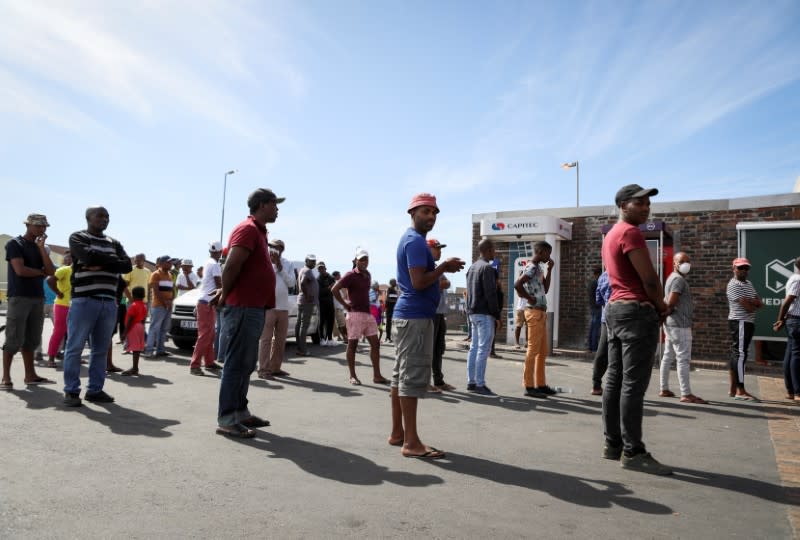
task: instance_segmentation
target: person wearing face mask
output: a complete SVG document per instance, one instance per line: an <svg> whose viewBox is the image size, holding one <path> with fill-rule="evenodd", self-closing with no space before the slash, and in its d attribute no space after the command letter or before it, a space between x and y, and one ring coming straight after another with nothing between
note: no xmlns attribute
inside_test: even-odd
<svg viewBox="0 0 800 540"><path fill-rule="evenodd" d="M674 255L673 262L674 270L667 279L665 286L665 300L668 310L668 315L664 323L665 343L660 369L660 397L675 397L674 393L669 389L669 379L671 366L676 362L680 389L680 401L686 403L707 404L706 400L692 394L690 387L689 377L692 343L692 320L693 306L690 288L686 278L690 271L691 265L689 256L682 251Z"/></svg>

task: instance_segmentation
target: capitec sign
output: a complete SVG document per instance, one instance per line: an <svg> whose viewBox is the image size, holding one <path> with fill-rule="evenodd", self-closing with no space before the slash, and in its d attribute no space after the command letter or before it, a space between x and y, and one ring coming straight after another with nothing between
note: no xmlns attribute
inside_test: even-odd
<svg viewBox="0 0 800 540"><path fill-rule="evenodd" d="M485 219L481 220L480 234L483 236L495 236L510 235L514 236L525 235L537 235L554 234L559 236L563 239L570 240L572 236L572 224L554 216L537 216L535 217L530 217L499 219Z"/></svg>

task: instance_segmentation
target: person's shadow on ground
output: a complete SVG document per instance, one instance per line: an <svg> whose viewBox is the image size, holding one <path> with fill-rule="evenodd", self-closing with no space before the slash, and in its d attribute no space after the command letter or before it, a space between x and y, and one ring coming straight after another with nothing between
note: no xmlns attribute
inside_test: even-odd
<svg viewBox="0 0 800 540"><path fill-rule="evenodd" d="M140 374L135 376L114 376L113 379L116 382L126 384L131 387L144 388L154 388L158 385L169 385L174 384L170 380L147 374Z"/></svg>
<svg viewBox="0 0 800 540"><path fill-rule="evenodd" d="M794 506L800 506L800 488L777 485L755 479L686 468L672 467L674 472L674 478L681 481L746 494L769 501Z"/></svg>
<svg viewBox="0 0 800 540"><path fill-rule="evenodd" d="M671 514L673 510L663 504L634 497L632 491L619 482L583 478L549 471L523 468L474 457L448 452L446 458L441 460L431 460L431 464L445 470L471 476L506 485L541 491L555 498L577 505L596 508L609 508L614 504L640 513L663 515Z"/></svg>
<svg viewBox="0 0 800 540"><path fill-rule="evenodd" d="M181 422L174 420L156 418L145 413L124 407L116 403L100 404L93 404L85 403L82 407L70 408L63 405L63 395L58 391L44 387L37 387L34 391L14 392L17 397L26 402L26 406L31 409L41 410L50 408L61 411L78 413L109 428L113 433L121 435L140 435L159 438L168 437L173 434L165 429Z"/></svg>
<svg viewBox="0 0 800 540"><path fill-rule="evenodd" d="M349 387L332 385L315 381L306 380L294 377L286 377L280 379L280 382L286 385L291 386L308 388L314 392L333 393L340 395L342 397L351 397L362 396L361 392L357 390L358 386L347 386Z"/></svg>
<svg viewBox="0 0 800 540"><path fill-rule="evenodd" d="M259 431L255 439L231 439L237 442L267 452L268 459L284 459L292 461L301 469L316 476L348 484L361 485L379 485L386 482L408 487L424 487L445 482L440 477L426 474L416 474L404 471L392 471L362 456L333 447L267 432Z"/></svg>

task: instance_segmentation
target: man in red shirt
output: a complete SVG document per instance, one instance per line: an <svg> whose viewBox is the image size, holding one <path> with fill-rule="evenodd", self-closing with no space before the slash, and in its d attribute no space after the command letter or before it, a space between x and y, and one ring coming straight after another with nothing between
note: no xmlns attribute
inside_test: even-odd
<svg viewBox="0 0 800 540"><path fill-rule="evenodd" d="M251 438L255 436L254 428L270 426L270 422L253 415L248 411L248 393L250 377L255 368L258 358L259 339L264 326L265 310L275 307L275 276L268 253L266 224L275 222L278 214L278 206L286 199L278 198L271 190L260 188L249 195L248 202L250 216L234 228L229 239L229 250L222 275L222 288L211 302L222 307L222 322L220 336L220 349L225 358L220 387L217 434L240 438Z"/></svg>
<svg viewBox="0 0 800 540"><path fill-rule="evenodd" d="M368 252L360 248L355 255L356 267L334 284L331 291L334 297L344 308L347 313L346 317L347 333L348 338L346 356L350 374L349 382L353 385L361 384L355 372L355 355L359 339L364 337L368 340L370 347L370 356L373 368L373 382L377 384L389 384L389 380L383 377L380 370L380 356L379 351L380 345L376 320L370 313L369 293L371 284L371 276L367 269L369 262ZM344 299L341 294L342 287L348 291L348 300Z"/></svg>
<svg viewBox="0 0 800 540"><path fill-rule="evenodd" d="M603 417L605 440L603 458L620 461L623 468L659 475L670 475L672 471L657 461L648 453L642 440L642 426L644 395L650 380L659 333L660 320L667 315L662 285L650 259L648 248L639 226L647 222L650 212L650 196L659 194L656 188L645 189L637 184L623 186L616 194L615 202L619 210L619 221L605 237L602 249L602 258L608 272L612 293L606 308L606 319L608 339L608 367L603 395Z"/></svg>

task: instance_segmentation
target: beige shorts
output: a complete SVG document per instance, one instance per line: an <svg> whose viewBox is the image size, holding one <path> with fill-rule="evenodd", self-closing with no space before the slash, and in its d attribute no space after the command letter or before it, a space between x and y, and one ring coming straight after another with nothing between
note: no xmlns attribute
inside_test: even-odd
<svg viewBox="0 0 800 540"><path fill-rule="evenodd" d="M399 397L425 397L431 376L431 368L434 340L434 319L400 319L394 318L393 325L396 359L392 374L391 386L398 388Z"/></svg>
<svg viewBox="0 0 800 540"><path fill-rule="evenodd" d="M335 323L337 328L346 326L345 310L336 308L335 313Z"/></svg>
<svg viewBox="0 0 800 540"><path fill-rule="evenodd" d="M524 327L526 324L525 315L525 311L524 309L520 309L515 311L515 327L520 328L520 327Z"/></svg>

